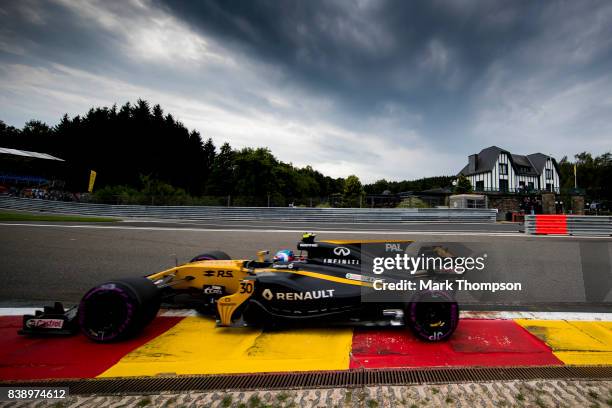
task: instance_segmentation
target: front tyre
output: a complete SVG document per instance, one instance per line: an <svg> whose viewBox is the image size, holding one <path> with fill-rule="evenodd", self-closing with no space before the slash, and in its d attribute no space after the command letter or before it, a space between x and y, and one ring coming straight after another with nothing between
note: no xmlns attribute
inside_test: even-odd
<svg viewBox="0 0 612 408"><path fill-rule="evenodd" d="M97 342L110 342L125 339L138 333L155 318L160 307L161 301L160 290L152 281L143 277L128 278L107 282L94 288L87 292L80 302L78 312L78 319L81 332L90 339Z"/></svg>
<svg viewBox="0 0 612 408"><path fill-rule="evenodd" d="M216 250L212 250L198 255L191 259L190 262L195 262L207 260L231 260L231 257L226 253L222 251Z"/></svg>
<svg viewBox="0 0 612 408"><path fill-rule="evenodd" d="M443 292L428 292L420 295L412 302L408 304L405 313L406 323L418 338L425 341L442 341L448 339L453 333L458 326L459 318L459 308L457 302L453 301L450 295Z"/></svg>

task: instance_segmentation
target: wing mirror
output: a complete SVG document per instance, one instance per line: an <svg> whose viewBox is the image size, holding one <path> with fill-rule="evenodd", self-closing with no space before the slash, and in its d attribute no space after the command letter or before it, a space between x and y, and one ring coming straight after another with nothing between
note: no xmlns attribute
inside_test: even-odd
<svg viewBox="0 0 612 408"><path fill-rule="evenodd" d="M267 255L271 252L268 250L262 250L257 252L257 258L258 262L265 262L266 255Z"/></svg>

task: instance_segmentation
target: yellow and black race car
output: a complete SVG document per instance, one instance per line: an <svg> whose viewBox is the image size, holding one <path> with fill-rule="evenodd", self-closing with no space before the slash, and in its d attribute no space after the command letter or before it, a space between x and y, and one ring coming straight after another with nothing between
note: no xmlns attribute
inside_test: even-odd
<svg viewBox="0 0 612 408"><path fill-rule="evenodd" d="M440 291L415 292L398 299L371 300L373 282L383 279L364 267L365 263L389 250L404 252L412 241L388 241L338 240L316 241L314 234L305 234L297 245L299 256L290 254L270 260L266 259L267 251L260 251L256 260L233 259L222 251L210 251L197 256L187 263L152 275L110 281L93 288L85 294L78 306L65 312L59 305L33 315L24 316L22 334L55 333L69 333L71 328L78 329L89 338L98 342L116 341L136 334L155 318L161 306L191 308L203 314L216 316L218 326L321 324L330 325L407 326L420 338L427 341L438 341L448 339L456 328L459 320L459 309L451 294ZM423 279L432 272L423 271L408 277L414 280ZM386 281L402 281L397 278L385 277Z"/></svg>

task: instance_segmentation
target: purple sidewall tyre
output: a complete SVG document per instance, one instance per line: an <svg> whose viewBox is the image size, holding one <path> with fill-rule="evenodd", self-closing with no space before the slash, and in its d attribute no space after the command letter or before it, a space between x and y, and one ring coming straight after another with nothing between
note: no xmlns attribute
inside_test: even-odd
<svg viewBox="0 0 612 408"><path fill-rule="evenodd" d="M458 305L449 294L439 291L431 291L420 294L415 300L408 304L405 313L406 323L418 338L425 341L443 341L448 339L453 334L457 327L459 322L459 309Z"/></svg>
<svg viewBox="0 0 612 408"><path fill-rule="evenodd" d="M222 251L214 250L212 251L208 251L204 253L198 255L191 259L190 262L195 262L209 260L231 260L231 257L226 253Z"/></svg>
<svg viewBox="0 0 612 408"><path fill-rule="evenodd" d="M79 304L78 315L78 321L82 333L91 340L98 342L111 342L127 338L139 332L156 317L161 303L160 290L148 279L143 277L122 279L111 281L95 287L86 293Z"/></svg>

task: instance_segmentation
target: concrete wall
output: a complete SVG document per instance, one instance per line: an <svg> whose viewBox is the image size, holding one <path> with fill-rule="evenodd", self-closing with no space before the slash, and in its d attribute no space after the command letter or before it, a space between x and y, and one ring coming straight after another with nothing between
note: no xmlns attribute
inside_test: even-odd
<svg viewBox="0 0 612 408"><path fill-rule="evenodd" d="M489 203L489 208L494 208L498 210L497 217L498 220L505 220L507 212L520 211L520 206L522 197L518 196L500 196L488 195Z"/></svg>

